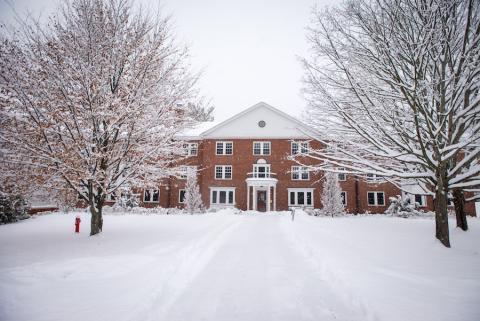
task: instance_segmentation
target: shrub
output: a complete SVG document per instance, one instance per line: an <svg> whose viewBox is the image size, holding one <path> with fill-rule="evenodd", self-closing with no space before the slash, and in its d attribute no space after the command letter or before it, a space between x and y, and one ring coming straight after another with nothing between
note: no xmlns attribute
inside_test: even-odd
<svg viewBox="0 0 480 321"><path fill-rule="evenodd" d="M10 223L29 218L28 211L28 207L26 202L24 198L20 195L9 195L5 193L0 193L0 224L5 224Z"/></svg>

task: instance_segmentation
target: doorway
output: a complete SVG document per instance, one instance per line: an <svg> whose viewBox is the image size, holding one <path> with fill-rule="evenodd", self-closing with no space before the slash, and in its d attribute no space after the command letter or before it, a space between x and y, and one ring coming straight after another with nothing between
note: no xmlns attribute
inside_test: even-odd
<svg viewBox="0 0 480 321"><path fill-rule="evenodd" d="M267 191L257 191L257 211L262 212L266 212L266 203Z"/></svg>

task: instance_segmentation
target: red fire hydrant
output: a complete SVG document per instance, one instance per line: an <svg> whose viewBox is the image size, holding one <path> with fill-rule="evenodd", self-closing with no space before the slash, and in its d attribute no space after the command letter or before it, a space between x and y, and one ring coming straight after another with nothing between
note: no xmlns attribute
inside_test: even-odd
<svg viewBox="0 0 480 321"><path fill-rule="evenodd" d="M78 233L79 233L81 220L79 216L76 216L75 223L75 232Z"/></svg>

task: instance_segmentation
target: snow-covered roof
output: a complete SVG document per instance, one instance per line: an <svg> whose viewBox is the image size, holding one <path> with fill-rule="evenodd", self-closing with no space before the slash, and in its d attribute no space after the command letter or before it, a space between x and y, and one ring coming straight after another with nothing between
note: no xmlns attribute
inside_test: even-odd
<svg viewBox="0 0 480 321"><path fill-rule="evenodd" d="M418 183L414 183L408 182L410 183L405 183L401 185L401 189L406 193L418 195L425 195L429 193L423 189Z"/></svg>
<svg viewBox="0 0 480 321"><path fill-rule="evenodd" d="M177 137L183 139L192 140L210 138L223 138L234 139L241 138L281 138L288 139L307 138L314 137L318 135L316 131L299 120L263 102L259 102L243 111L223 121L218 122L203 122L198 124L194 127L186 130Z"/></svg>
<svg viewBox="0 0 480 321"><path fill-rule="evenodd" d="M201 122L197 123L194 127L184 130L179 136L183 139L201 139L201 134L204 132L220 123L219 121L210 121L206 122Z"/></svg>

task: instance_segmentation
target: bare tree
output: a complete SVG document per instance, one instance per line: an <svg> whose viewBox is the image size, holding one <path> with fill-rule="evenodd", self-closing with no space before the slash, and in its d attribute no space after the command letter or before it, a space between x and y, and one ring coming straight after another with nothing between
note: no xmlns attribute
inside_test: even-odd
<svg viewBox="0 0 480 321"><path fill-rule="evenodd" d="M0 46L0 99L2 128L0 134L3 158L6 163L20 165L49 188L58 189L66 185L88 204L91 212L91 236L102 231L102 207L107 196L126 184L137 187L157 185L160 179L176 172L175 159L182 154L182 142L172 139L192 121L177 102L193 99L195 95L194 87L197 77L188 71L188 49L178 45L169 29L169 20L158 15L145 15L141 10L135 11L128 0L75 0L64 2L46 26L30 20L21 25L20 30L3 34Z"/></svg>
<svg viewBox="0 0 480 321"><path fill-rule="evenodd" d="M308 36L312 49L312 58L303 60L305 71L305 91L310 107L309 114L315 125L328 135L324 143L327 147L334 141L341 142L334 153L327 149L315 151L310 155L320 160L318 170L333 166L344 167L348 173L359 174L371 173L399 183L403 180L415 180L435 197L436 237L446 246L450 248L447 207L448 192L456 188L472 188L479 183L480 124L474 120L480 117L480 45L480 6L477 0L362 0L346 1L341 7L314 12L315 20Z"/></svg>
<svg viewBox="0 0 480 321"><path fill-rule="evenodd" d="M187 115L196 120L202 122L210 122L214 120L213 111L214 113L214 107L209 104L211 103L202 101L196 104L190 103L188 103L186 107L187 109Z"/></svg>

